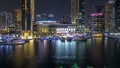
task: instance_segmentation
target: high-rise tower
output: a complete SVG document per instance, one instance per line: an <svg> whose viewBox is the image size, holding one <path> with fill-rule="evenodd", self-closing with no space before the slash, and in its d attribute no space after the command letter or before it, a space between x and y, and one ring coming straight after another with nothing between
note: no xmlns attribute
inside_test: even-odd
<svg viewBox="0 0 120 68"><path fill-rule="evenodd" d="M15 26L17 32L20 32L21 30L21 17L22 19L21 14L21 9L16 9L15 12L15 24L16 28Z"/></svg>
<svg viewBox="0 0 120 68"><path fill-rule="evenodd" d="M85 18L86 20L86 6L85 8L86 4L86 0L79 0L79 9L78 22L80 25L80 30L85 30L85 24L86 26L85 20L86 22Z"/></svg>
<svg viewBox="0 0 120 68"><path fill-rule="evenodd" d="M76 24L76 18L79 13L79 2L78 4L79 0L71 0L71 12L72 20L71 18L72 24Z"/></svg>
<svg viewBox="0 0 120 68"><path fill-rule="evenodd" d="M84 30L85 23L85 19L86 15L85 16L86 12L85 14L86 6L85 8L86 4L86 1L84 0L71 0L71 8L72 22L74 24L78 24L80 28L80 29Z"/></svg>
<svg viewBox="0 0 120 68"><path fill-rule="evenodd" d="M33 29L34 15L34 0L22 0L22 32L21 33L22 37L26 38L27 39L31 38L32 37Z"/></svg>
<svg viewBox="0 0 120 68"><path fill-rule="evenodd" d="M114 6L115 4L114 8L115 6L115 30L118 32L120 32L120 0L116 0Z"/></svg>
<svg viewBox="0 0 120 68"><path fill-rule="evenodd" d="M113 0L108 0L105 4L105 13L104 11L105 15L104 13L105 19L104 17L105 21L105 32L111 32L115 30L115 26L114 21L115 17L114 19L114 5L115 1Z"/></svg>
<svg viewBox="0 0 120 68"><path fill-rule="evenodd" d="M92 10L92 14L90 15L91 17L91 31L96 33L100 33L104 32L105 26L104 28L105 24L105 23L104 19L105 21L104 14L105 13L104 6L102 5L98 6L94 6Z"/></svg>

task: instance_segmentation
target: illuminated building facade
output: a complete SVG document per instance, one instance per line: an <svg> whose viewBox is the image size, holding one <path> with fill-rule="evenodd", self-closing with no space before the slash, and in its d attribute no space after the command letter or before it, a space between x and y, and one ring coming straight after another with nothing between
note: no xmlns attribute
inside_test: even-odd
<svg viewBox="0 0 120 68"><path fill-rule="evenodd" d="M105 32L110 32L115 30L114 17L114 2L116 1L112 0L109 0L105 5Z"/></svg>
<svg viewBox="0 0 120 68"><path fill-rule="evenodd" d="M86 26L85 28L86 22L85 23L86 19L85 21L86 18L86 6L85 8L86 4L86 0L79 0L79 10L78 21L80 25L80 30L85 30Z"/></svg>
<svg viewBox="0 0 120 68"><path fill-rule="evenodd" d="M94 32L104 32L105 27L103 26L105 26L104 17L104 6L95 6L92 11L92 14L90 15L92 20L91 23L91 31Z"/></svg>
<svg viewBox="0 0 120 68"><path fill-rule="evenodd" d="M21 33L22 37L26 38L27 39L30 37L32 37L33 26L34 18L34 0L22 0L22 24L21 22L22 26L22 32Z"/></svg>
<svg viewBox="0 0 120 68"><path fill-rule="evenodd" d="M11 25L13 28L14 24L13 19L13 15L11 13L5 12L1 12L0 15L0 30L2 30L5 32L9 32ZM0 31L0 32L1 32L2 31Z"/></svg>
<svg viewBox="0 0 120 68"><path fill-rule="evenodd" d="M8 13L8 25L9 33L11 31L15 31L16 30L15 27L15 23L13 19L13 15L10 13Z"/></svg>
<svg viewBox="0 0 120 68"><path fill-rule="evenodd" d="M85 29L85 26L86 22L85 24L86 14L86 1L84 0L72 0L71 3L71 8L72 22L74 24L78 24L80 28L78 29L83 30Z"/></svg>
<svg viewBox="0 0 120 68"><path fill-rule="evenodd" d="M79 0L71 0L71 16L72 16L71 20L72 24L76 24L76 18L79 13Z"/></svg>
<svg viewBox="0 0 120 68"><path fill-rule="evenodd" d="M7 29L8 24L7 21L7 13L5 12L1 12L0 19L0 29Z"/></svg>
<svg viewBox="0 0 120 68"><path fill-rule="evenodd" d="M15 12L15 24L16 28L15 26L17 32L19 32L22 30L21 26L22 28L21 23L22 19L21 21L22 17L21 19L21 9L16 9Z"/></svg>
<svg viewBox="0 0 120 68"><path fill-rule="evenodd" d="M37 33L36 31L37 35L36 33L37 36L38 34L41 35L50 35L51 34L52 35L61 34L74 33L76 30L76 26L78 25L72 24L41 24L37 23L36 26L37 28L36 29Z"/></svg>
<svg viewBox="0 0 120 68"><path fill-rule="evenodd" d="M115 30L119 32L120 32L120 0L116 0L115 5Z"/></svg>

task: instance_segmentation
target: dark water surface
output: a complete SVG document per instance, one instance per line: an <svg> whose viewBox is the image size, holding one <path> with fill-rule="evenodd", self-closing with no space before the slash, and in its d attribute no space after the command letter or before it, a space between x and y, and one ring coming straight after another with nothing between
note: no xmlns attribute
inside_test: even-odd
<svg viewBox="0 0 120 68"><path fill-rule="evenodd" d="M35 40L37 41L30 40L30 42L25 44L26 45L0 45L0 68L61 68L59 67L67 68L71 68L74 66L77 68L78 65L79 67L80 68L120 68L120 44L115 42L116 41L112 39L104 40L103 39L103 38L98 37L100 38L93 38L86 41L73 41L69 42L65 41L66 42L62 42L59 40L55 40L49 41L43 40L45 41Z"/></svg>

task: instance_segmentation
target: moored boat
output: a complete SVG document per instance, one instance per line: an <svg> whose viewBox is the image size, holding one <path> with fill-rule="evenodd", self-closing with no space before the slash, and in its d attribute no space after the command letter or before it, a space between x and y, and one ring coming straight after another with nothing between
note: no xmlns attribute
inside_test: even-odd
<svg viewBox="0 0 120 68"><path fill-rule="evenodd" d="M65 42L65 38L61 37L60 40L63 42Z"/></svg>
<svg viewBox="0 0 120 68"><path fill-rule="evenodd" d="M68 41L72 41L72 38L71 37L67 37L66 40Z"/></svg>
<svg viewBox="0 0 120 68"><path fill-rule="evenodd" d="M14 39L0 43L0 45L20 45L25 43L26 41L22 39Z"/></svg>
<svg viewBox="0 0 120 68"><path fill-rule="evenodd" d="M0 43L6 43L7 41L8 40L2 39L0 39Z"/></svg>

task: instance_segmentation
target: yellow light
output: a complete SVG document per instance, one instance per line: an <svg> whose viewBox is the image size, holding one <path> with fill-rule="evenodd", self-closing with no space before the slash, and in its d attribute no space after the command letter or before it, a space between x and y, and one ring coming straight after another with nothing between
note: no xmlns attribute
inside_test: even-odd
<svg viewBox="0 0 120 68"><path fill-rule="evenodd" d="M94 36L101 37L103 35L101 34L93 34L95 35L91 35Z"/></svg>
<svg viewBox="0 0 120 68"><path fill-rule="evenodd" d="M30 36L29 35L28 39L32 39L34 37Z"/></svg>
<svg viewBox="0 0 120 68"><path fill-rule="evenodd" d="M25 39L25 37L21 36L21 39Z"/></svg>
<svg viewBox="0 0 120 68"><path fill-rule="evenodd" d="M30 43L34 41L32 40L30 40Z"/></svg>

